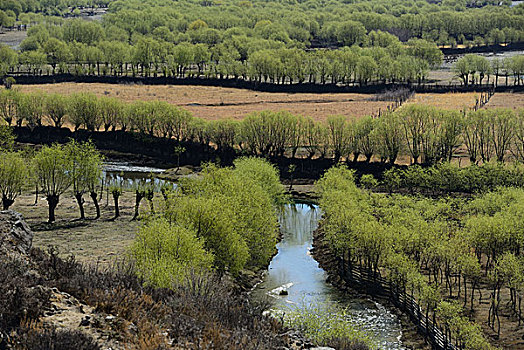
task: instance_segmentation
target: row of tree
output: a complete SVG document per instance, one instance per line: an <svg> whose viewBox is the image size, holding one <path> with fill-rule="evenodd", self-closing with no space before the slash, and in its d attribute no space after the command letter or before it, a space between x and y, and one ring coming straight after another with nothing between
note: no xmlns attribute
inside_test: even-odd
<svg viewBox="0 0 524 350"><path fill-rule="evenodd" d="M71 8L84 7L107 7L111 0L55 0L51 1L45 0L2 0L0 3L0 10L13 19L12 25L1 25L7 27L12 27L17 20L24 24L27 15L41 14L47 16L60 16L69 13Z"/></svg>
<svg viewBox="0 0 524 350"><path fill-rule="evenodd" d="M492 160L503 161L510 157L520 162L524 161L524 111L515 111L508 109L495 109L464 112L442 110L429 106L409 104L393 112L384 113L378 118L367 117L351 119L343 116L331 116L324 122L317 122L313 118L294 115L285 111L278 112L264 111L251 114L242 120L221 120L207 121L194 117L184 109L159 101L141 101L125 104L117 99L108 97L97 97L91 94L81 93L68 96L37 93L24 94L13 90L1 90L0 95L0 115L9 125L28 126L32 128L45 124L52 124L58 128L67 125L77 130L83 128L92 131L122 130L171 139L181 142L193 142L208 146L213 145L221 152L233 155L240 153L270 157L295 156L299 150L306 151L308 158L319 157L324 158L333 157L336 163L343 158L356 162L363 156L368 163L373 159L394 164L400 156L407 156L415 163L433 164L442 161L451 161L460 147L464 147L472 163L486 163Z"/></svg>
<svg viewBox="0 0 524 350"><path fill-rule="evenodd" d="M523 26L522 17L522 6L510 7L503 3L478 9L467 9L465 2L459 1L451 3L424 3L413 1L361 2L349 3L335 0L328 5L320 5L317 1L311 0L300 4L257 1L242 2L224 1L219 4L184 1L175 3L167 2L126 0L110 5L108 14L104 17L103 24L107 32L115 27L131 36L135 34L157 37L167 41L179 42L190 38L194 43L211 38L220 39L229 35L233 32L266 39L272 39L289 44L310 46L310 44L321 46L358 44L363 42L366 34L373 30L379 30L392 33L404 41L413 38L421 38L447 45L462 44L483 45L494 38L504 41L522 40ZM504 35L496 35L500 30Z"/></svg>
<svg viewBox="0 0 524 350"><path fill-rule="evenodd" d="M505 77L505 85L508 85L508 77L512 76L514 85L524 85L524 55L517 55L503 59L495 58L490 61L485 57L471 54L467 54L459 59L453 64L453 70L464 85L469 85L482 84L485 78L487 78L486 84L490 84L490 77L494 76L493 83L496 87L499 83L499 77Z"/></svg>
<svg viewBox="0 0 524 350"><path fill-rule="evenodd" d="M524 187L524 168L520 163L507 164L496 162L492 162L481 165L460 166L453 163L441 163L427 167L416 165L405 167L393 167L385 171L382 175L382 181L378 181L371 175L363 175L359 181L361 186L372 189L379 187L391 193L396 191L401 192L407 190L412 194L419 193L430 195L460 193L482 193L495 190L501 187Z"/></svg>
<svg viewBox="0 0 524 350"><path fill-rule="evenodd" d="M55 222L55 211L60 201L60 197L67 191L71 190L78 204L80 212L80 218L85 220L84 205L84 195L89 194L96 208L96 218L100 218L99 193L102 170L102 157L92 143L79 143L72 141L65 145L44 146L41 150L33 154L24 154L3 149L0 154L0 190L2 197L3 210L8 210L15 200L32 182L36 187L36 196L39 192L44 195L48 203L49 211L49 222Z"/></svg>
<svg viewBox="0 0 524 350"><path fill-rule="evenodd" d="M522 7L509 8L506 4L500 4L496 10L491 6L473 10L465 8L457 9L458 5L391 1L392 4L377 3L373 5L360 3L351 4L335 1L328 6L318 7L314 0L298 7L291 4L278 4L280 11L275 11L275 4L259 1L239 3L226 1L215 5L190 2L164 3L149 1L138 4L134 1L127 0L112 4L100 27L98 40L109 38L122 39L126 42L136 42L137 37L144 36L171 43L185 42L216 44L235 35L268 39L294 47L357 45L367 45L372 39L366 34L378 30L391 33L403 41L413 38L421 38L443 45L453 46L462 45L468 47L489 44L504 44L522 41L523 33L521 17ZM0 3L1 18L7 28L16 25L35 25L41 22L57 26L51 31L60 32L62 26L68 26L68 21L60 17L42 16L41 12L52 15L79 15L77 11L59 5L36 8L11 0ZM82 6L83 0L72 1L71 6ZM100 0L90 6L105 5Z"/></svg>
<svg viewBox="0 0 524 350"><path fill-rule="evenodd" d="M22 52L18 54L7 47L0 48L3 73L39 75L43 74L66 73L77 75L142 76L240 78L245 80L284 83L302 82L344 84L354 83L365 84L371 81L380 82L419 82L425 78L430 67L437 67L442 62L442 53L435 45L423 40L410 40L405 46L389 33L371 32L373 46L367 48L345 47L335 50L320 50L308 51L297 48L287 48L278 42L235 37L223 43L212 46L203 43L193 44L185 42L176 45L149 38L141 38L132 46L120 41L101 41L95 44L96 28L90 30L80 38L77 28L71 28L71 35L65 32L61 38L51 37L45 28L35 27L29 31L30 36L21 45Z"/></svg>
<svg viewBox="0 0 524 350"><path fill-rule="evenodd" d="M428 326L430 320L439 325L459 349L492 349L479 325L466 316L465 308L475 310L482 306L474 300L475 291L479 289L481 283L487 283L491 290L489 320L476 318L476 322L488 322L500 336L500 327L495 320L500 320L501 292L510 296L513 314L522 321L520 301L524 295L524 260L522 254L524 243L520 219L524 213L521 202L524 197L523 189L503 189L476 197L471 201L460 199L430 199L400 195L371 194L355 187L352 171L340 167L329 170L318 184L321 194L320 204L325 216L321 226L325 240L345 268L359 267L371 278L383 277L390 280L398 292L413 297L421 307L420 314Z"/></svg>

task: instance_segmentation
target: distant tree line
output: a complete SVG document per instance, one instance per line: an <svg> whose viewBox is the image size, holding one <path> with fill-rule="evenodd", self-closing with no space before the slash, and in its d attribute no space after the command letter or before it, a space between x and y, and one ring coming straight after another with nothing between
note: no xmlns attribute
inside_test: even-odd
<svg viewBox="0 0 524 350"><path fill-rule="evenodd" d="M112 0L55 0L51 1L47 0L2 0L0 3L0 27L8 28L12 27L16 24L26 25L39 23L48 20L51 22L61 20L58 18L53 18L53 16L62 16L66 14L70 14L72 9L88 7L92 8L97 7L107 7Z"/></svg>
<svg viewBox="0 0 524 350"><path fill-rule="evenodd" d="M374 159L393 165L401 157L407 157L415 164L433 164L443 161L451 161L461 146L465 150L471 163L487 163L493 160L501 162L510 158L524 163L524 110L496 109L483 109L476 111L448 111L422 105L408 104L393 112L383 113L380 118L366 117L349 119L343 116L331 116L324 122L283 111L278 112L266 111L252 113L241 121L228 119L208 121L194 117L185 109L159 101L139 101L126 104L116 98L100 97L87 93L67 95L32 93L27 94L5 89L0 92L0 116L9 125L26 126L30 128L43 125L52 125L58 128L65 126L77 130L81 128L92 131L120 130L176 140L178 142L192 142L207 146L213 145L220 153L233 155L237 154L258 155L264 157L278 157L287 156L294 158L299 150L308 157L332 158L336 162L345 159L349 162L355 162L363 158L367 163Z"/></svg>
<svg viewBox="0 0 524 350"><path fill-rule="evenodd" d="M282 43L289 47L319 47L365 45L370 41L366 34L375 31L389 32L403 41L418 38L449 46L477 46L487 44L504 44L523 40L524 23L522 19L523 6L509 7L510 1L500 2L454 1L434 3L396 0L386 1L357 1L353 2L333 1L327 5L315 0L298 3L280 3L260 1L212 1L204 2L182 1L149 1L126 0L111 3L102 23L104 30L99 36L120 37L122 42L136 43L138 38L145 36L172 43L188 42L215 45L235 38L241 40L256 39Z"/></svg>
<svg viewBox="0 0 524 350"><path fill-rule="evenodd" d="M31 28L29 38L22 43L21 52L17 53L6 47L0 47L1 66L3 73L39 75L67 73L77 75L168 77L182 78L187 77L231 78L280 84L288 83L351 84L365 85L371 82L411 83L424 81L431 67L437 67L442 62L442 53L435 45L424 40L414 39L403 45L391 34L379 32L370 33L374 38L373 46L364 48L356 46L330 50L318 50L308 51L297 48L287 48L282 45L268 45L255 41L242 41L210 47L203 43L194 44L185 42L178 44L166 43L150 38L140 38L134 47L120 41L107 41L93 42L98 37L96 25L90 30L83 28L87 22L70 22L64 26L64 36L59 39L51 36L44 27ZM90 38L79 37L84 29Z"/></svg>

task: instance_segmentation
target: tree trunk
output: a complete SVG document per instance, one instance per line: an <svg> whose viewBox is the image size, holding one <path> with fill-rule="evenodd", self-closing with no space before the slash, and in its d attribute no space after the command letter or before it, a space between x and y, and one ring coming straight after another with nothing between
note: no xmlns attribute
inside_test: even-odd
<svg viewBox="0 0 524 350"><path fill-rule="evenodd" d="M48 221L49 223L53 223L55 220L55 210L59 202L59 196L57 195L48 195L47 198L49 209L49 216Z"/></svg>
<svg viewBox="0 0 524 350"><path fill-rule="evenodd" d="M82 193L75 193L74 196L76 200L79 207L80 213L80 219L83 220L85 219L85 214L83 204L84 204L83 195Z"/></svg>
<svg viewBox="0 0 524 350"><path fill-rule="evenodd" d="M115 208L115 214L114 219L118 218L120 216L119 205L119 194L117 193L113 193L114 204Z"/></svg>
<svg viewBox="0 0 524 350"><path fill-rule="evenodd" d="M138 218L139 214L139 208L141 200L143 199L145 195L142 193L138 191L136 191L136 195L135 206L134 215L132 219L132 220L136 220Z"/></svg>
<svg viewBox="0 0 524 350"><path fill-rule="evenodd" d="M2 202L3 210L8 210L10 206L14 203L14 200L3 196L2 198Z"/></svg>
<svg viewBox="0 0 524 350"><path fill-rule="evenodd" d="M101 215L100 210L100 208L98 200L98 194L95 192L97 191L91 191L90 194L90 196L95 206L96 212L96 214L95 219L99 219Z"/></svg>
<svg viewBox="0 0 524 350"><path fill-rule="evenodd" d="M36 206L38 203L39 189L38 184L36 184L35 189L35 200L34 205Z"/></svg>

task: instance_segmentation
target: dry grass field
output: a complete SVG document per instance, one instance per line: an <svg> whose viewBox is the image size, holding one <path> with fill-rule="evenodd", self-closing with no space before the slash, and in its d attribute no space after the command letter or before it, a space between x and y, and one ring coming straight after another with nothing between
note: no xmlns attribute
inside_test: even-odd
<svg viewBox="0 0 524 350"><path fill-rule="evenodd" d="M475 105L475 99L480 95L477 93L471 92L473 93L447 93L443 94L433 93L416 94L408 103L420 104L432 106L443 109L448 110L458 110L470 108Z"/></svg>
<svg viewBox="0 0 524 350"><path fill-rule="evenodd" d="M155 86L134 84L71 83L60 83L58 84L34 85L22 85L18 87L21 91L44 91L50 93L56 93L69 94L77 92L90 92L100 96L107 96L116 97L127 102L138 100L160 100L183 107L192 112L194 116L209 120L225 118L241 119L248 113L265 110L287 110L293 113L313 117L318 120L324 120L330 115L338 114L348 116L362 116L377 113L380 109L384 110L392 102L378 101L369 101L372 95L347 93L333 94L324 94L302 93L298 94L286 93L270 93L241 89L199 86L185 86L159 85Z"/></svg>
<svg viewBox="0 0 524 350"><path fill-rule="evenodd" d="M520 93L495 93L485 107L486 108L502 108L519 109L524 108L524 93L520 92Z"/></svg>
<svg viewBox="0 0 524 350"><path fill-rule="evenodd" d="M105 193L101 204L101 218L97 220L91 220L95 215L95 209L89 196L84 196L86 213L86 220L80 221L78 207L72 193L68 192L61 197L56 212L57 221L51 225L47 224L47 202L43 196L39 197L38 204L34 206L35 198L34 192L24 192L15 202L11 209L21 213L34 232L33 246L46 250L50 247L56 247L63 258L73 254L78 261L89 263L98 263L104 265L110 264L117 258L123 258L132 242L140 223L136 221L131 221L134 208L134 193L126 190L120 199L120 205L121 217L113 221L114 207L111 195L107 203ZM148 202L144 199L141 203L141 213L148 213Z"/></svg>

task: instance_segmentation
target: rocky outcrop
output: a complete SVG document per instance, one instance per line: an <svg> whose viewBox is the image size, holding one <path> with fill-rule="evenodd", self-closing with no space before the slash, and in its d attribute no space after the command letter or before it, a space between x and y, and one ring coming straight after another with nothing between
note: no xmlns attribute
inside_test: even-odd
<svg viewBox="0 0 524 350"><path fill-rule="evenodd" d="M32 245L33 233L24 220L21 214L11 210L0 211L0 252L6 254L11 254L15 252L20 254L27 255Z"/></svg>

